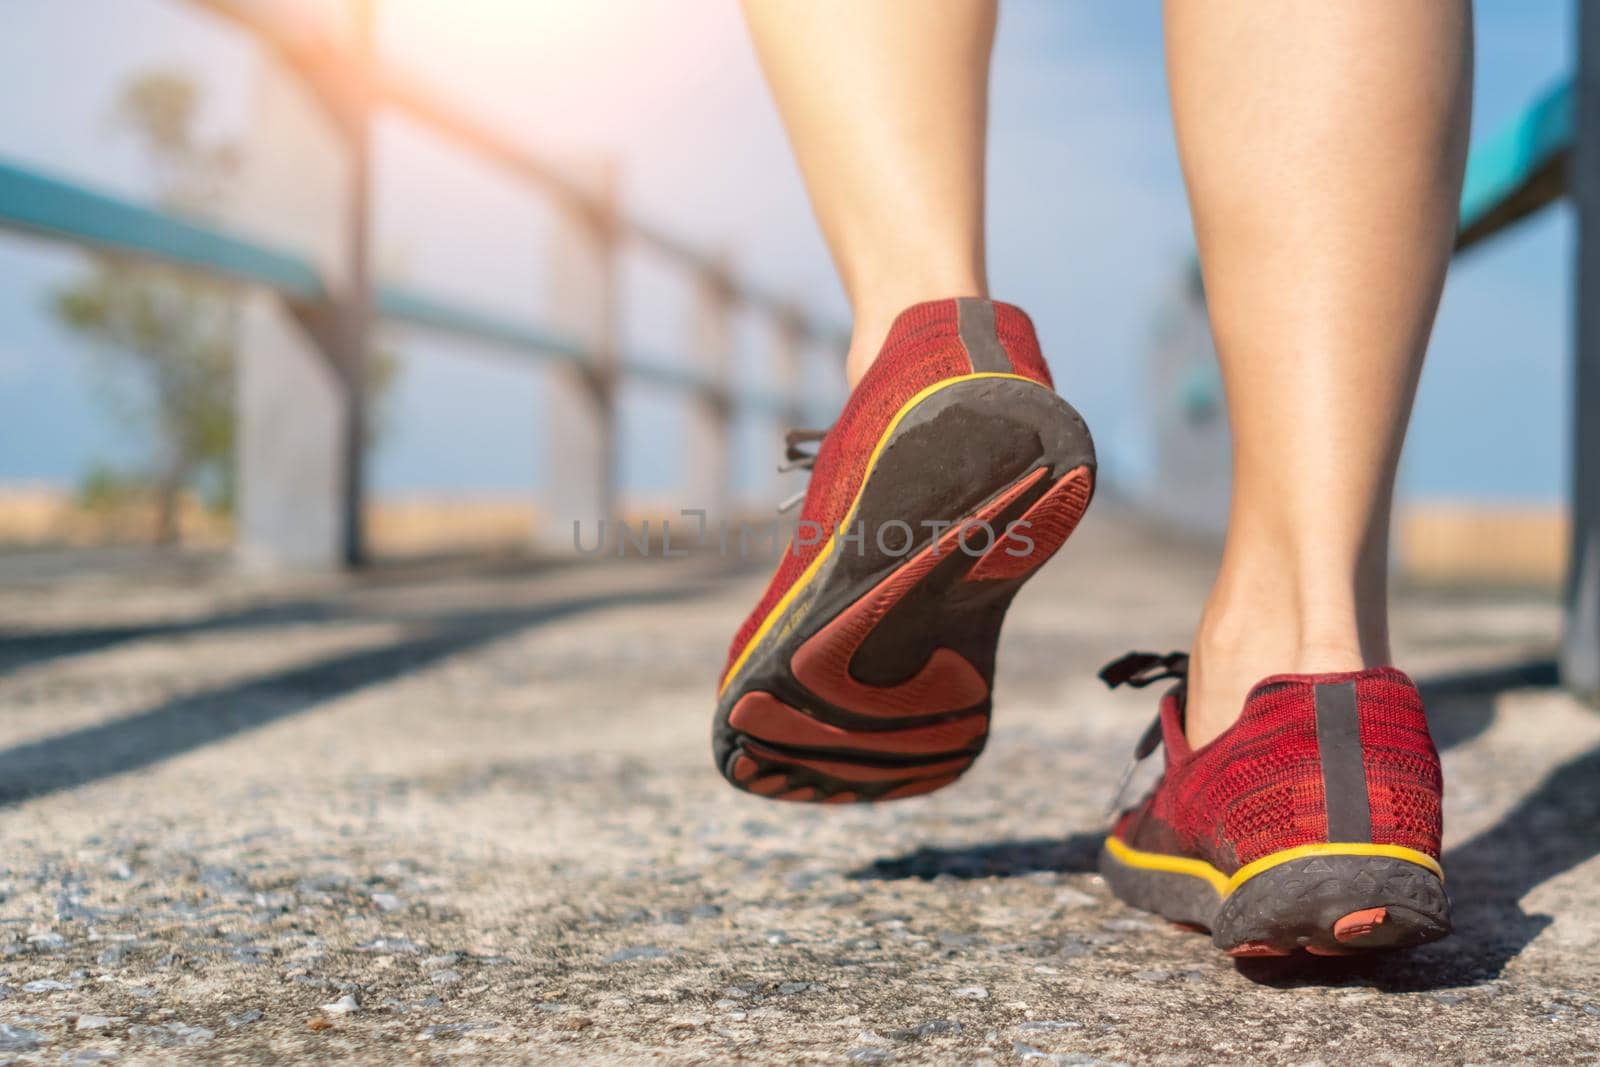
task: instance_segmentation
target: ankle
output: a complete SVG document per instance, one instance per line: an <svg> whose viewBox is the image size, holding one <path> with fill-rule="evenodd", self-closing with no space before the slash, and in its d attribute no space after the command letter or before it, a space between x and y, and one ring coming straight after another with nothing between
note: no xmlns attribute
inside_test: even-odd
<svg viewBox="0 0 1600 1067"><path fill-rule="evenodd" d="M1186 736L1196 748L1231 727L1241 714L1250 691L1261 679L1278 674L1313 674L1360 670L1389 663L1386 633L1363 631L1353 607L1343 611L1306 614L1290 606L1257 605L1247 614L1234 611L1216 612L1209 608L1194 638L1186 713Z"/></svg>
<svg viewBox="0 0 1600 1067"><path fill-rule="evenodd" d="M847 386L853 390L866 374L881 352L883 341L888 331L887 323L880 329L875 326L864 328L858 318L856 327L853 331L850 346L846 357L845 370Z"/></svg>

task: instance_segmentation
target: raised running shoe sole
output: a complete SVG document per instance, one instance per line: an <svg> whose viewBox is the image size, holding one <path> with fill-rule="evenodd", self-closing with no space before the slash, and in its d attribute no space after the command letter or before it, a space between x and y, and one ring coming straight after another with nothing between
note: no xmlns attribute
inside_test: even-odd
<svg viewBox="0 0 1600 1067"><path fill-rule="evenodd" d="M1216 946L1234 956L1286 956L1298 951L1330 956L1409 947L1440 939L1451 931L1449 907L1438 862L1423 853L1392 845L1316 844L1282 850L1251 863L1230 877L1203 860L1136 850L1112 836L1101 852L1099 868L1109 887L1124 902L1181 924L1209 931Z"/></svg>
<svg viewBox="0 0 1600 1067"><path fill-rule="evenodd" d="M979 373L948 380L919 393L900 409L878 442L839 536L828 530L818 556L774 608L733 663L720 693L713 731L714 760L728 781L742 790L782 800L838 803L888 800L928 793L954 781L980 753L987 738L996 647L1005 611L1022 584L1057 551L1079 522L1094 492L1095 459L1091 438L1080 416L1051 389L1013 374Z"/></svg>

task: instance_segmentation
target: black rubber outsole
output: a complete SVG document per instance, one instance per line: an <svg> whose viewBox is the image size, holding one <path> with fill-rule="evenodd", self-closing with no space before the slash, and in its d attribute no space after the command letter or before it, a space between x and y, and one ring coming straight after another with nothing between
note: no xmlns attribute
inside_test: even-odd
<svg viewBox="0 0 1600 1067"><path fill-rule="evenodd" d="M1392 856L1343 854L1313 855L1288 860L1254 875L1223 898L1204 877L1134 866L1103 848L1098 866L1109 887L1124 902L1176 922L1208 930L1216 947L1237 955L1286 955L1301 950L1321 955L1339 955L1411 947L1442 938L1451 932L1449 901L1438 874L1422 865ZM1353 916L1372 915L1370 922L1349 922Z"/></svg>
<svg viewBox="0 0 1600 1067"><path fill-rule="evenodd" d="M1095 462L1092 440L1080 416L1052 390L1008 376L959 380L928 395L904 415L883 443L862 487L850 529L864 532L863 541L834 551L750 653L719 698L713 729L714 761L725 778L738 788L781 799L831 802L884 800L927 792L953 781L980 753L986 740L995 651L1005 611L1022 584L1060 546L1058 541L1025 569L1012 565L993 578L979 568L984 553L942 550L927 560L855 649L847 664L851 682L890 690L915 678L941 649L955 653L982 679L983 697L962 707L919 713L914 709L852 708L824 699L794 676L795 651L930 549L938 536L929 523L951 526L993 509L986 522L998 535L1058 489L1080 489L1082 510L1092 493ZM755 736L730 724L730 713L751 693L768 694L797 727L783 737ZM894 551L884 553L877 532ZM797 733L813 743L792 743Z"/></svg>

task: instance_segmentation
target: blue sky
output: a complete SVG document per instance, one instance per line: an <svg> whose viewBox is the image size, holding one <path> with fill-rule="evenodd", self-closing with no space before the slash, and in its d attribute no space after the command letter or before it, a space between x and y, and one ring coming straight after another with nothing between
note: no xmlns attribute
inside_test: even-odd
<svg viewBox="0 0 1600 1067"><path fill-rule="evenodd" d="M709 0L690 4L387 0L383 44L390 57L542 150L569 159L616 158L628 206L638 215L723 251L762 282L844 322L846 310L732 2ZM995 65L990 166L991 273L995 295L1030 309L1061 387L1094 426L1109 473L1135 488L1148 467L1149 405L1143 369L1157 308L1191 256L1192 243L1170 129L1161 62L1159 4L1014 0L1004 5ZM1407 452L1401 490L1409 498L1558 500L1564 487L1572 223L1562 207L1458 262L1451 274ZM132 196L149 196L152 182L131 146L111 133L105 113L126 77L151 68L186 69L207 88L207 127L234 136L248 127L259 61L247 41L176 0L7 0L8 31L0 46L0 155ZM540 317L548 210L503 179L393 120L380 128L379 261L406 281L507 315ZM417 335L395 336L405 369L393 403L392 431L375 460L376 485L389 492L533 491L557 452L539 433L540 375L495 353ZM107 421L88 387L83 350L42 312L49 291L82 269L75 252L0 234L0 482L73 482L89 462L136 455L142 444ZM1570 66L1570 2L1479 0L1476 132L1495 128ZM636 388L626 395L625 483L637 494L663 500L676 490L683 412L671 397ZM629 346L671 358L688 350L693 302L682 276L637 255L626 262ZM770 435L755 425L741 432L740 479L754 496L769 492ZM741 379L758 382L770 368L759 324L741 323ZM808 373L821 396L838 396L838 374L819 363Z"/></svg>

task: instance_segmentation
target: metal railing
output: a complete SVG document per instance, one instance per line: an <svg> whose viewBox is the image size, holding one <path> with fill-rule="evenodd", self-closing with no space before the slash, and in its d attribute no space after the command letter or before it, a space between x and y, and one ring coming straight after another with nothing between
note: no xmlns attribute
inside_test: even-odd
<svg viewBox="0 0 1600 1067"><path fill-rule="evenodd" d="M284 469L268 439L296 435L285 419L311 419L319 407L279 404L271 411L254 412L244 389L238 418L254 423L260 448L249 448L250 428L242 426L239 539L250 557L294 564L353 565L364 561L365 385L371 326L377 320L438 331L553 365L589 424L582 436L597 454L574 463L569 453L562 473L586 500L565 510L589 518L612 517L617 506L617 392L629 380L685 392L710 453L692 458L717 473L707 503L715 510L729 499L731 424L741 411L793 422L804 407L797 364L807 346L842 350L848 333L730 271L723 260L682 239L625 214L607 172L586 181L517 143L384 62L373 53L372 0L353 0L354 31L342 41L315 25L285 20L272 0L186 0L190 4L252 35L315 99L346 154L342 244L336 278L307 255L218 225L191 220L0 161L0 226L96 249L149 258L232 279L271 293L333 374L299 381L332 380L337 396L304 435L336 447L331 466L305 478L306 455ZM565 252L584 262L555 264L558 272L586 273L593 283L583 297L583 328L507 317L376 279L371 264L372 128L375 115L386 109L419 125L554 203L570 230ZM700 297L698 360L682 366L650 360L621 350L620 256L632 245L648 250L692 275ZM775 326L784 381L775 389L733 389L730 369L734 314L752 309ZM271 361L290 359L281 350L256 353L257 376L276 374ZM281 332L266 347L284 348Z"/></svg>

